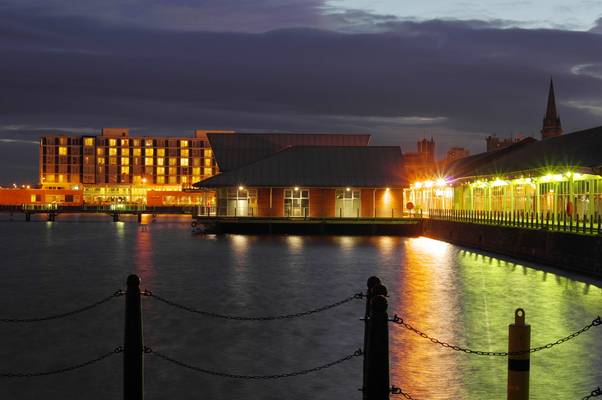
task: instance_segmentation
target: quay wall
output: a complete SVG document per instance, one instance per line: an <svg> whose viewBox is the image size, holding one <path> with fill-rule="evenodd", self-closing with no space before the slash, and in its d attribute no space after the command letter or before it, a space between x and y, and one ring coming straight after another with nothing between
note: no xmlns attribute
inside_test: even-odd
<svg viewBox="0 0 602 400"><path fill-rule="evenodd" d="M552 266L562 270L580 273L602 279L602 236L553 231L542 229L532 229L460 222L426 219L423 222L423 235L455 244L493 252L525 260Z"/></svg>

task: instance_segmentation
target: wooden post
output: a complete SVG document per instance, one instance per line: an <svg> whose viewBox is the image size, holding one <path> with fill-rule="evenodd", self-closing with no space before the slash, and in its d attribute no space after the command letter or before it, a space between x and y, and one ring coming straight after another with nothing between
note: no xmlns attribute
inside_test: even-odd
<svg viewBox="0 0 602 400"><path fill-rule="evenodd" d="M524 310L519 308L515 312L515 323L509 325L509 338L508 353L519 352L527 352L523 354L508 355L508 372L507 395L507 400L529 400L529 394L530 352L528 352L530 345L531 330L530 325L525 324L525 314Z"/></svg>
<svg viewBox="0 0 602 400"><path fill-rule="evenodd" d="M144 345L143 341L142 318L140 292L140 278L136 275L130 275L127 279L125 322L124 355L123 374L124 382L123 380L124 400L143 400L143 351Z"/></svg>
<svg viewBox="0 0 602 400"><path fill-rule="evenodd" d="M362 398L367 400L367 379L368 357L368 350L367 348L369 340L370 330L370 302L373 296L373 288L381 283L380 279L375 276L371 276L367 281L366 304L365 308L364 323L365 328L364 333L364 347L363 370L363 394Z"/></svg>
<svg viewBox="0 0 602 400"><path fill-rule="evenodd" d="M370 318L371 322L370 334L367 348L369 352L368 359L366 385L367 395L366 400L389 400L390 383L389 382L389 361L387 300L383 295L375 295L371 300Z"/></svg>

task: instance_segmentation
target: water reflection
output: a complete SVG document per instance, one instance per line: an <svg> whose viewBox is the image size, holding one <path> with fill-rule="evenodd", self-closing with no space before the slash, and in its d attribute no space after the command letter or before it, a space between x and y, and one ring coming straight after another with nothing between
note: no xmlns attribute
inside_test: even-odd
<svg viewBox="0 0 602 400"><path fill-rule="evenodd" d="M151 230L140 230L136 232L136 236L134 261L136 274L141 278L142 285L147 287L152 285L152 279L155 274L153 261L154 251L153 247L152 234Z"/></svg>

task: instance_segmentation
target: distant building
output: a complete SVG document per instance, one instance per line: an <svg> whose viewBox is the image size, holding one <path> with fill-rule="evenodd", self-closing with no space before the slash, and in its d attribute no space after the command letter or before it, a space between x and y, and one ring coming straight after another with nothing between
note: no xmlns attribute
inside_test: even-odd
<svg viewBox="0 0 602 400"><path fill-rule="evenodd" d="M549 92L547 105L546 109L546 113L543 120L543 126L541 131L541 135L542 139L562 135L563 131L561 126L561 122L556 109L554 89L553 82L551 78L550 83Z"/></svg>
<svg viewBox="0 0 602 400"><path fill-rule="evenodd" d="M403 164L409 176L413 178L432 174L437 168L435 157L435 142L432 136L430 140L425 138L417 142L417 152L413 152L403 153Z"/></svg>
<svg viewBox="0 0 602 400"><path fill-rule="evenodd" d="M504 148L512 145L521 141L523 137L519 136L518 137L500 138L494 134L486 138L487 148L486 146L487 152L489 152Z"/></svg>
<svg viewBox="0 0 602 400"><path fill-rule="evenodd" d="M470 152L466 149L462 147L452 147L452 148L448 150L444 159L444 164L448 164L458 159L466 157L470 155Z"/></svg>

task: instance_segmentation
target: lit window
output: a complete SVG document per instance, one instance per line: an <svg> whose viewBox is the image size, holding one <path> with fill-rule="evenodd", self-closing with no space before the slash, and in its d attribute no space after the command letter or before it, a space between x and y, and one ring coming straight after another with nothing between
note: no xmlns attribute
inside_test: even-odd
<svg viewBox="0 0 602 400"><path fill-rule="evenodd" d="M122 166L121 169L121 174L129 174L129 170L130 172L129 166Z"/></svg>
<svg viewBox="0 0 602 400"><path fill-rule="evenodd" d="M153 158L151 157L146 157L145 160L145 165L148 166L152 166L153 164Z"/></svg>
<svg viewBox="0 0 602 400"><path fill-rule="evenodd" d="M129 149L130 148L122 148L121 151L121 155L124 156L128 156L130 152Z"/></svg>
<svg viewBox="0 0 602 400"><path fill-rule="evenodd" d="M151 139L146 139L145 142L145 146L150 147L154 146L153 145L153 140Z"/></svg>
<svg viewBox="0 0 602 400"><path fill-rule="evenodd" d="M141 149L139 148L134 148L133 151L133 155L136 156L141 156Z"/></svg>
<svg viewBox="0 0 602 400"><path fill-rule="evenodd" d="M180 147L185 148L183 147L188 147L188 140L181 140L180 143Z"/></svg>
<svg viewBox="0 0 602 400"><path fill-rule="evenodd" d="M99 147L96 151L97 151L97 155L99 156L103 156L104 154L104 149Z"/></svg>
<svg viewBox="0 0 602 400"><path fill-rule="evenodd" d="M145 154L147 157L155 155L154 154L154 150L151 148L147 148L149 149L145 149Z"/></svg>
<svg viewBox="0 0 602 400"><path fill-rule="evenodd" d="M109 139L109 146L116 146L117 142L116 143L116 139Z"/></svg>
<svg viewBox="0 0 602 400"><path fill-rule="evenodd" d="M59 149L59 155L64 156L68 155L67 154L67 147L64 146L60 146Z"/></svg>
<svg viewBox="0 0 602 400"><path fill-rule="evenodd" d="M160 148L158 149L157 150L157 156L160 157L165 157L165 150L164 148Z"/></svg>
<svg viewBox="0 0 602 400"><path fill-rule="evenodd" d="M209 158L213 157L212 156L212 150L210 149L205 149L204 152L204 157Z"/></svg>
<svg viewBox="0 0 602 400"><path fill-rule="evenodd" d="M117 163L117 158L115 157L109 157L109 164L112 165L116 165Z"/></svg>
<svg viewBox="0 0 602 400"><path fill-rule="evenodd" d="M84 145L87 146L93 146L94 144L94 138L84 138Z"/></svg>
<svg viewBox="0 0 602 400"><path fill-rule="evenodd" d="M186 176L182 176L181 179L181 183L187 183L188 181L188 177Z"/></svg>
<svg viewBox="0 0 602 400"><path fill-rule="evenodd" d="M164 165L164 158L157 158L157 165L162 166Z"/></svg>
<svg viewBox="0 0 602 400"><path fill-rule="evenodd" d="M121 146L127 146L128 144L128 139L121 139Z"/></svg>
<svg viewBox="0 0 602 400"><path fill-rule="evenodd" d="M157 176L156 179L156 183L159 184L164 184L165 182L165 177L163 176Z"/></svg>
<svg viewBox="0 0 602 400"><path fill-rule="evenodd" d="M195 167L199 167L201 164L201 160L202 159L194 157L192 161L192 165Z"/></svg>
<svg viewBox="0 0 602 400"><path fill-rule="evenodd" d="M138 139L132 139L133 146L138 147L140 146L140 140Z"/></svg>
<svg viewBox="0 0 602 400"><path fill-rule="evenodd" d="M169 170L169 174L171 175L175 175L173 176L177 175L177 168L175 167L170 167Z"/></svg>
<svg viewBox="0 0 602 400"><path fill-rule="evenodd" d="M64 175L60 174L58 176L58 182L60 183L64 182Z"/></svg>
<svg viewBox="0 0 602 400"><path fill-rule="evenodd" d="M204 175L206 176L208 176L212 175L212 169L210 168L204 168Z"/></svg>
<svg viewBox="0 0 602 400"><path fill-rule="evenodd" d="M180 161L180 165L183 166L188 166L189 164L189 159L187 158L182 158Z"/></svg>
<svg viewBox="0 0 602 400"><path fill-rule="evenodd" d="M115 148L110 148L109 150L109 154L110 156L114 156L117 155L117 149Z"/></svg>
<svg viewBox="0 0 602 400"><path fill-rule="evenodd" d="M124 165L129 165L129 158L127 157L122 157L121 160L121 164Z"/></svg>
<svg viewBox="0 0 602 400"><path fill-rule="evenodd" d="M192 174L198 176L201 174L201 168L197 167L193 167L192 170Z"/></svg>
<svg viewBox="0 0 602 400"><path fill-rule="evenodd" d="M201 180L200 176L196 175L192 177L193 181L193 182L197 182Z"/></svg>
<svg viewBox="0 0 602 400"><path fill-rule="evenodd" d="M204 165L207 167L211 167L211 159L207 158L205 158L204 161Z"/></svg>
<svg viewBox="0 0 602 400"><path fill-rule="evenodd" d="M169 183L172 184L177 184L177 177L175 176L169 176Z"/></svg>
<svg viewBox="0 0 602 400"><path fill-rule="evenodd" d="M189 157L189 150L187 149L182 149L180 152L180 156L183 157Z"/></svg>
<svg viewBox="0 0 602 400"><path fill-rule="evenodd" d="M177 158L173 157L170 157L169 160L169 164L170 166L174 166L177 165Z"/></svg>
<svg viewBox="0 0 602 400"><path fill-rule="evenodd" d="M165 173L165 168L163 167L157 167L157 175L164 175Z"/></svg>
<svg viewBox="0 0 602 400"><path fill-rule="evenodd" d="M97 158L97 164L99 165L103 165L105 164L105 160L104 157L99 157L101 158Z"/></svg>

